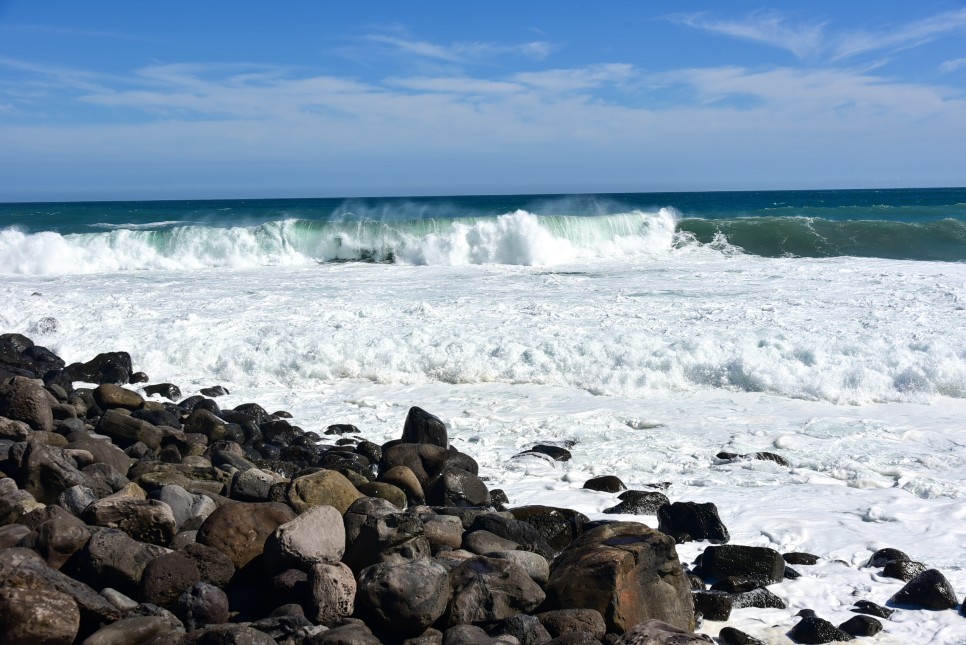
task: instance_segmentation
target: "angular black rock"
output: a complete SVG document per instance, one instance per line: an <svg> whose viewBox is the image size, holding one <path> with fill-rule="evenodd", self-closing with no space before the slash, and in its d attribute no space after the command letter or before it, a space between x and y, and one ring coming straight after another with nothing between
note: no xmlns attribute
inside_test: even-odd
<svg viewBox="0 0 966 645"><path fill-rule="evenodd" d="M891 548L884 548L876 551L871 557L866 566L873 567L884 567L889 561L906 561L910 560L910 556L899 550Z"/></svg>
<svg viewBox="0 0 966 645"><path fill-rule="evenodd" d="M887 608L867 600L859 600L854 603L854 607L849 610L855 613L865 614L881 618L887 619L895 613L895 610Z"/></svg>
<svg viewBox="0 0 966 645"><path fill-rule="evenodd" d="M790 638L797 643L808 644L819 644L840 641L849 641L855 639L852 635L843 631L828 621L816 616L805 616L789 633Z"/></svg>
<svg viewBox="0 0 966 645"><path fill-rule="evenodd" d="M853 617L839 625L839 629L854 636L873 636L883 630L882 623L876 619L870 616L861 615Z"/></svg>
<svg viewBox="0 0 966 645"><path fill-rule="evenodd" d="M673 537L678 543L695 540L707 540L713 544L725 544L731 539L729 533L719 516L716 506L712 503L676 502L657 509L657 514L659 522L658 530Z"/></svg>
<svg viewBox="0 0 966 645"><path fill-rule="evenodd" d="M755 638L737 629L730 627L724 627L719 633L719 638L724 645L765 645L764 641Z"/></svg>
<svg viewBox="0 0 966 645"><path fill-rule="evenodd" d="M405 423L402 436L402 443L426 443L440 446L444 448L448 446L448 434L444 423L437 417L418 407L412 406L409 411Z"/></svg>
<svg viewBox="0 0 966 645"><path fill-rule="evenodd" d="M613 493L627 490L626 484L617 477L612 475L606 475L593 478L585 482L583 486L584 489Z"/></svg>
<svg viewBox="0 0 966 645"><path fill-rule="evenodd" d="M701 557L702 572L705 577L722 578L730 576L757 580L767 585L783 581L785 564L779 553L766 547L756 547L737 545L707 546Z"/></svg>
<svg viewBox="0 0 966 645"><path fill-rule="evenodd" d="M793 565L815 565L818 561L818 556L812 554L801 552L790 552L782 555L782 556L786 563Z"/></svg>
<svg viewBox="0 0 966 645"><path fill-rule="evenodd" d="M661 507L670 503L670 501L665 494L655 491L647 491L628 490L619 495L620 503L612 507L606 508L602 512L606 514L620 514L655 515Z"/></svg>

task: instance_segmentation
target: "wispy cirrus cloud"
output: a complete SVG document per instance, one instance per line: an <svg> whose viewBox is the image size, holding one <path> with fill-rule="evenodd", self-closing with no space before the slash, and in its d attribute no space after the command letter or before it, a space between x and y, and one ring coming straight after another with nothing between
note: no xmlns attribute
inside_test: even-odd
<svg viewBox="0 0 966 645"><path fill-rule="evenodd" d="M743 19L719 19L706 12L687 14L680 14L669 17L673 21L693 28L785 49L799 58L805 58L821 52L826 46L824 34L825 23L810 23L793 22L788 16L777 11L766 10L754 12Z"/></svg>
<svg viewBox="0 0 966 645"><path fill-rule="evenodd" d="M407 35L399 36L384 34L369 34L364 37L367 42L388 46L400 52L407 54L450 63L466 63L497 56L510 55L521 56L533 60L543 60L554 50L553 44L545 41L533 41L515 44L504 44L478 41L456 42L444 45L412 38Z"/></svg>
<svg viewBox="0 0 966 645"><path fill-rule="evenodd" d="M708 12L672 15L669 20L692 28L787 50L800 59L821 58L838 61L873 52L893 52L918 47L948 34L966 30L966 8L936 14L926 18L902 24L884 26L874 30L832 30L829 21L798 21L786 13L774 10L757 11L740 18L720 18Z"/></svg>

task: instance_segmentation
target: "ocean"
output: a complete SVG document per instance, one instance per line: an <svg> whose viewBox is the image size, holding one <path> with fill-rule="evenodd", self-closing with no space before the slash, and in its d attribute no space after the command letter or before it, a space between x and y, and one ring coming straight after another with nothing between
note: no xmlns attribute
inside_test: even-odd
<svg viewBox="0 0 966 645"><path fill-rule="evenodd" d="M705 634L729 625L780 643L804 607L837 624L852 616L849 607L859 598L883 604L903 585L864 565L877 548L895 547L946 575L962 599L966 591L966 189L824 191L0 204L0 330L26 334L70 361L85 361L99 352L125 350L153 382L174 382L187 396L214 384L228 388L222 408L249 401L292 412L299 427L318 431L333 423L353 423L372 442L399 438L408 407L416 404L444 419L454 445L477 459L490 487L505 489L512 503L569 506L601 520L615 495L581 489L589 477L614 473L632 489L667 481L671 501L714 502L735 543L819 554L819 565L798 567L802 577L770 587L790 608L736 610L728 623L705 622ZM876 643L966 643L966 621L956 613L903 610L887 622ZM537 442L572 446L568 463L517 455ZM720 453L776 452L791 463L715 457ZM707 545L691 542L678 547L682 561L690 561Z"/></svg>

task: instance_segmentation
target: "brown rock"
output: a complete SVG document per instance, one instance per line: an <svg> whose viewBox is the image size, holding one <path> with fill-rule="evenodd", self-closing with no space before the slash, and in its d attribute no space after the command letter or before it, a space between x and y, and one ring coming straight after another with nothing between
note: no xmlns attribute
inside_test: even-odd
<svg viewBox="0 0 966 645"><path fill-rule="evenodd" d="M144 602L152 603L166 607L173 605L183 593L189 590L193 585L201 580L201 575L193 560L180 552L171 552L159 556L150 562L146 566L139 583L138 592L138 599Z"/></svg>
<svg viewBox="0 0 966 645"><path fill-rule="evenodd" d="M609 631L621 633L639 623L655 618L691 631L696 624L689 583L678 559L673 539L642 524L631 522L615 522L592 529L579 538L555 560L547 587L548 607L597 609L604 618Z"/></svg>
<svg viewBox="0 0 966 645"><path fill-rule="evenodd" d="M309 584L311 599L311 605L307 608L309 616L317 623L330 626L343 618L352 614L354 609L354 601L356 593L356 582L353 573L346 565L341 563L335 564L319 563L312 567L309 574Z"/></svg>
<svg viewBox="0 0 966 645"><path fill-rule="evenodd" d="M350 505L357 499L363 496L345 476L335 471L323 469L311 474L295 478L289 485L286 494L286 499L291 507L298 513L302 513L312 507L322 505L327 505L336 508L340 514L344 514Z"/></svg>
<svg viewBox="0 0 966 645"><path fill-rule="evenodd" d="M121 408L133 411L142 407L144 403L143 397L138 393L132 390L113 384L106 383L100 385L94 390L93 395L94 400L102 410L106 410L116 408Z"/></svg>
<svg viewBox="0 0 966 645"><path fill-rule="evenodd" d="M19 376L15 376L7 379L0 379L0 415L9 419L25 422L32 428L39 431L49 431L53 429L53 416L51 410L51 402L41 383L35 380Z"/></svg>
<svg viewBox="0 0 966 645"><path fill-rule="evenodd" d="M402 490L411 504L417 504L425 502L425 494L419 480L411 469L405 466L394 466L383 473L379 475L378 481L391 484Z"/></svg>
<svg viewBox="0 0 966 645"><path fill-rule="evenodd" d="M80 625L80 613L76 602L68 595L54 590L44 589L7 589L0 589L0 640L5 645L70 645L76 636Z"/></svg>
<svg viewBox="0 0 966 645"><path fill-rule="evenodd" d="M225 505L212 512L199 529L197 537L198 543L216 548L229 556L235 568L241 568L263 552L266 540L279 526L293 520L296 516L292 509L280 503L243 503L239 502Z"/></svg>
<svg viewBox="0 0 966 645"><path fill-rule="evenodd" d="M170 506L158 500L111 496L94 502L88 506L83 515L84 520L92 525L120 529L137 541L166 546L177 532L177 524Z"/></svg>

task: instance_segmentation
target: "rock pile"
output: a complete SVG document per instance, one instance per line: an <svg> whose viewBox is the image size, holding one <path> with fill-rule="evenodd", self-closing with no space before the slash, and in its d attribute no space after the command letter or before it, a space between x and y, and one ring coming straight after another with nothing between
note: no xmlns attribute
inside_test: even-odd
<svg viewBox="0 0 966 645"><path fill-rule="evenodd" d="M0 334L0 643L201 645L210 643L367 644L707 643L711 639L694 633L700 619L726 620L734 608L785 606L766 586L797 575L789 564L813 565L816 557L732 544L714 504L673 503L657 491L630 491L614 476L588 481L588 489L621 492L621 503L604 513L657 514L660 531L634 521L592 521L574 510L542 506L506 507L506 496L485 486L474 458L451 447L443 421L422 409L412 407L398 439L379 446L360 438L352 425L335 423L319 433L299 428L284 411L270 413L253 402L222 410L214 398L227 392L218 386L186 399L173 383L123 387L149 381L121 351L71 365L19 334ZM891 550L877 554L869 566L891 567L909 579L892 603L944 610L958 603L943 575ZM810 614L788 635L802 643L876 633L892 610L860 600L855 618L837 627ZM675 543L704 539L711 543L690 571L679 562ZM570 458L568 450L538 445L526 454L560 460ZM753 637L728 627L718 636L721 643L756 643Z"/></svg>

